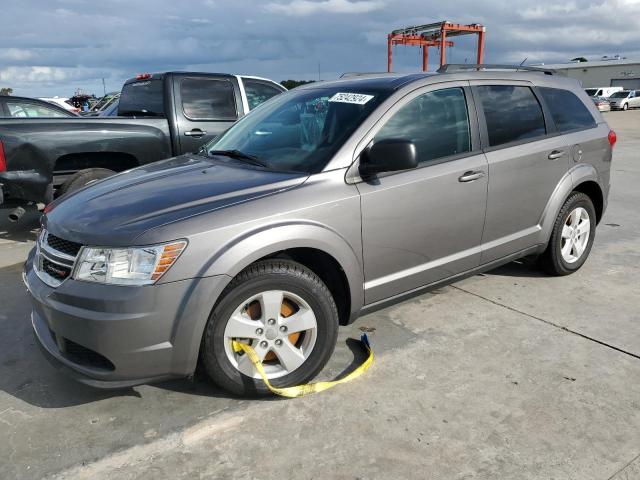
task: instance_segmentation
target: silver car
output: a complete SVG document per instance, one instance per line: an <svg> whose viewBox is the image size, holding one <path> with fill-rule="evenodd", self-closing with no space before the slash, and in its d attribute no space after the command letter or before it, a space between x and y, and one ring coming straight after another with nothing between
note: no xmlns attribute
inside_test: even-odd
<svg viewBox="0 0 640 480"><path fill-rule="evenodd" d="M597 109L601 112L608 112L612 109L611 108L609 101L605 98L601 97L590 97Z"/></svg>
<svg viewBox="0 0 640 480"><path fill-rule="evenodd" d="M241 396L269 393L245 354L233 348L233 341L251 344L263 361L267 375L277 387L306 383L322 369L334 350L339 326L392 302L526 256L537 256L541 266L553 276L575 273L587 259L607 203L614 134L576 81L544 71L472 70L451 66L436 74L362 76L301 87L267 101L198 152L139 167L95 183L47 206L37 244L26 261L24 279L33 301L32 324L39 344L54 364L84 383L102 387L120 387L193 374L199 360L215 383Z"/></svg>
<svg viewBox="0 0 640 480"><path fill-rule="evenodd" d="M612 110L621 110L626 111L631 108L640 108L640 90L624 90L613 93L608 99L610 106Z"/></svg>

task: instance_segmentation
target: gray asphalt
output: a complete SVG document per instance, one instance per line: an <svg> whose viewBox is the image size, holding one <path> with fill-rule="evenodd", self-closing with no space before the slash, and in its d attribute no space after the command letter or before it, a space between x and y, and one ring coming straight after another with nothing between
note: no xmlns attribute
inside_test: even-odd
<svg viewBox="0 0 640 480"><path fill-rule="evenodd" d="M357 338L362 328L370 330L376 357L373 367L360 379L327 392L301 399L248 401L229 397L201 377L113 392L89 389L63 377L46 363L34 343L29 325L27 296L20 279L21 264L33 244L38 212L30 212L18 226L6 222L7 209L0 209L0 435L0 479L46 478L278 478L609 479L640 479L640 214L640 111L605 114L620 139L615 149L610 206L598 230L590 259L577 275L550 279L523 263L513 263L361 318L353 326L342 328L336 353L321 377L328 380L362 359L362 354L348 338Z"/></svg>

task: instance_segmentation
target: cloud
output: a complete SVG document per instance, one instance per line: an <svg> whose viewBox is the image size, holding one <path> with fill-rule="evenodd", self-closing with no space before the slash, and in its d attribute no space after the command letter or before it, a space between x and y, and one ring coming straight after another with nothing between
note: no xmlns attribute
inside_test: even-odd
<svg viewBox="0 0 640 480"><path fill-rule="evenodd" d="M34 56L32 52L26 49L14 48L9 48L5 50L0 50L0 59L7 61L25 61L30 59Z"/></svg>
<svg viewBox="0 0 640 480"><path fill-rule="evenodd" d="M629 58L640 57L640 17L626 13L637 10L640 0L535 0L458 0L449 3L433 0L213 0L105 0L98 2L79 0L22 0L3 4L0 20L0 87L12 87L17 95L36 96L70 96L77 88L101 94L103 77L108 91L120 89L124 81L137 73L185 70L252 74L275 79L317 79L319 66L321 79L332 79L347 71L382 71L386 69L386 34L394 29L446 19L461 23L483 23L487 28L485 60L489 63L520 62L526 57L528 63L557 63L579 56L592 59L620 54ZM417 47L394 47L394 68L398 71L417 71L421 65L421 52ZM453 63L475 60L475 36L454 37L455 46L447 50L447 59ZM433 69L439 55L432 49L430 58ZM15 22L27 14L29 22Z"/></svg>
<svg viewBox="0 0 640 480"><path fill-rule="evenodd" d="M378 10L384 7L384 3L379 0L356 0L352 1L346 0L322 0L318 1L306 0L294 0L289 3L268 3L265 8L269 12L280 13L291 16L306 16L322 12L333 13L345 13L350 14L372 12L370 11Z"/></svg>

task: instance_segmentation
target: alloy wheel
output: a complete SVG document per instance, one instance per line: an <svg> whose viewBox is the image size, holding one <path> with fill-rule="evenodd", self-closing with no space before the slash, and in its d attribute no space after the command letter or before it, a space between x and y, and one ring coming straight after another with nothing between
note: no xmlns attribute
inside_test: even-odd
<svg viewBox="0 0 640 480"><path fill-rule="evenodd" d="M308 359L316 343L318 326L316 316L307 302L299 296L287 291L277 290L270 290L256 294L242 302L234 311L227 323L224 333L224 348L228 359L235 368L246 376L258 379L261 378L245 353L234 351L232 344L234 340L251 345L263 363L266 375L270 379L279 378L296 370Z"/></svg>
<svg viewBox="0 0 640 480"><path fill-rule="evenodd" d="M565 262L569 263L573 263L579 260L585 251L588 244L591 228L589 215L586 209L581 207L577 207L569 213L564 223L561 236L561 255Z"/></svg>

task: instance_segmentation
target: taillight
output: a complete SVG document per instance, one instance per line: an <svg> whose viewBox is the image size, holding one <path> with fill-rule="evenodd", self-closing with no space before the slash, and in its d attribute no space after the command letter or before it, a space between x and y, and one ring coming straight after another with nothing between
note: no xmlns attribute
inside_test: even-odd
<svg viewBox="0 0 640 480"><path fill-rule="evenodd" d="M608 135L608 140L612 148L614 146L617 140L617 136L615 132L612 130L611 129Z"/></svg>
<svg viewBox="0 0 640 480"><path fill-rule="evenodd" d="M5 155L3 142L0 139L0 172L4 172L7 171L7 168Z"/></svg>

